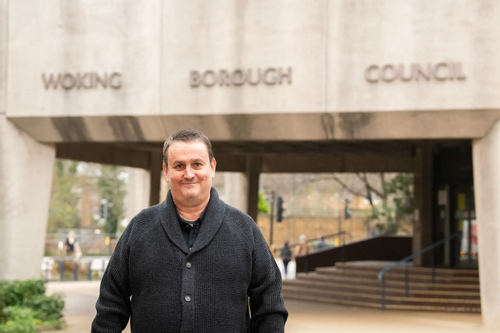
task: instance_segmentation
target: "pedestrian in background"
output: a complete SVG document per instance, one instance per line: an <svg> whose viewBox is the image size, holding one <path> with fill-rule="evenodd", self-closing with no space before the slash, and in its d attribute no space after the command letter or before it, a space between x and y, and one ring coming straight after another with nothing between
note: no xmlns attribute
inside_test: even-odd
<svg viewBox="0 0 500 333"><path fill-rule="evenodd" d="M281 251L280 255L283 262L284 268L284 276L287 277L288 271L288 269L287 268L292 256L288 241L287 240L284 244L284 246L281 250Z"/></svg>
<svg viewBox="0 0 500 333"><path fill-rule="evenodd" d="M316 248L317 251L327 248L328 246L325 241L324 237L320 235L318 235L318 240Z"/></svg>
<svg viewBox="0 0 500 333"><path fill-rule="evenodd" d="M71 231L69 231L66 239L64 243L66 254L68 256L80 257L81 255L81 250L78 242L74 232L72 229Z"/></svg>
<svg viewBox="0 0 500 333"><path fill-rule="evenodd" d="M303 234L299 236L299 244L296 246L295 251L295 255L298 256L309 254L313 252L313 249L311 245L307 241L307 237Z"/></svg>

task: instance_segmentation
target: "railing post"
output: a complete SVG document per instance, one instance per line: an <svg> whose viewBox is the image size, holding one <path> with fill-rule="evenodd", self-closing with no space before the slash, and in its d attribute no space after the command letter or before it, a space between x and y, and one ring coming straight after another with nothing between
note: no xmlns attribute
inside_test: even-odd
<svg viewBox="0 0 500 333"><path fill-rule="evenodd" d="M304 259L305 267L305 274L308 274L308 259L309 255L307 252Z"/></svg>
<svg viewBox="0 0 500 333"><path fill-rule="evenodd" d="M77 259L73 259L74 265L74 280L77 281L78 281L78 263Z"/></svg>
<svg viewBox="0 0 500 333"><path fill-rule="evenodd" d="M65 260L64 259L60 259L59 262L60 268L59 266L60 276L60 281L64 281L64 264Z"/></svg>
<svg viewBox="0 0 500 333"><path fill-rule="evenodd" d="M48 261L44 261L46 262L45 271L45 282L49 282L49 271L50 263L49 265Z"/></svg>
<svg viewBox="0 0 500 333"><path fill-rule="evenodd" d="M431 263L432 269L431 273L432 271L432 283L435 283L435 247L432 252Z"/></svg>
<svg viewBox="0 0 500 333"><path fill-rule="evenodd" d="M381 283L381 308L384 309L385 309L385 278L386 277L382 276Z"/></svg>
<svg viewBox="0 0 500 333"><path fill-rule="evenodd" d="M341 259L342 263L345 263L345 234L342 235L344 236L343 239L341 253Z"/></svg>
<svg viewBox="0 0 500 333"><path fill-rule="evenodd" d="M89 281L92 280L92 270L91 272L92 259L88 259L88 279Z"/></svg>
<svg viewBox="0 0 500 333"><path fill-rule="evenodd" d="M405 265L405 293L406 297L409 297L409 273L408 262L406 262Z"/></svg>

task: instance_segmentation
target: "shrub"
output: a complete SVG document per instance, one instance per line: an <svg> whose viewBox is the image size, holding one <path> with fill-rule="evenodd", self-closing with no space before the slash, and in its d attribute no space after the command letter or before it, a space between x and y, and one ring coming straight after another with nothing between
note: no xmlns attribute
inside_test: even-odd
<svg viewBox="0 0 500 333"><path fill-rule="evenodd" d="M4 333L37 333L37 326L41 325L41 320L37 319L34 312L28 308L24 308L17 306L9 306L2 310L4 315L7 319L5 323L0 323L0 331Z"/></svg>
<svg viewBox="0 0 500 333"><path fill-rule="evenodd" d="M58 294L47 296L45 294L45 285L43 281L39 280L11 281L0 281L0 333L28 333L37 332L41 328L54 328L58 329L62 328L62 313L64 306L62 295Z"/></svg>

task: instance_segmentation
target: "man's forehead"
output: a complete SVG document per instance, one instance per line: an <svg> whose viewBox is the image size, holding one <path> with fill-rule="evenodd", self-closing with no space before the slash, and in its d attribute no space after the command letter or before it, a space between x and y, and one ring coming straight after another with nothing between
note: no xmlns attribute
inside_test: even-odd
<svg viewBox="0 0 500 333"><path fill-rule="evenodd" d="M180 141L174 141L170 146L168 150L168 159L173 162L178 160L182 161L191 160L200 160L198 159L208 160L209 156L207 146L201 141L186 141L188 142Z"/></svg>

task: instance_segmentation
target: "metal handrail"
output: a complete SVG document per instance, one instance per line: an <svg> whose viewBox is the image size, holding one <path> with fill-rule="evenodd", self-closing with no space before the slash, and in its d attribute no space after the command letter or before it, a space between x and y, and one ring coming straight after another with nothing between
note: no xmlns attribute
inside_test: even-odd
<svg viewBox="0 0 500 333"><path fill-rule="evenodd" d="M341 232L334 234L323 236L324 239L338 237L339 239L339 246L336 248L341 247L341 261L345 263L345 244L346 246L345 236L341 246L341 239L340 237L347 235L348 235L351 240L352 236L350 232L346 231L341 231ZM309 256L313 253L306 253L304 256L304 273L308 275L309 269ZM290 246L292 248L295 246L299 245L301 243L297 243ZM308 243L315 241L316 240L309 240L305 242Z"/></svg>
<svg viewBox="0 0 500 333"><path fill-rule="evenodd" d="M110 256L100 256L92 257L94 256L74 257L66 257L48 256L43 259L50 259L59 262L59 269L60 281L64 281L64 264L66 261L74 263L74 267L73 276L74 281L78 281L78 271L80 262L88 262L87 279L92 280L91 264L93 260L98 260L102 261L102 274L106 266L106 261L109 261ZM48 282L49 280L49 267L47 266L44 271L45 281Z"/></svg>
<svg viewBox="0 0 500 333"><path fill-rule="evenodd" d="M381 306L383 310L385 307L385 279L384 275L393 269L402 265L405 264L405 296L408 297L409 295L409 275L408 262L421 255L431 250L435 250L435 248L455 238L460 239L461 235L460 231L430 245L411 255L406 257L395 263L387 266L378 273L378 280L381 280ZM431 258L432 274L432 282L435 283L435 271L434 252Z"/></svg>
<svg viewBox="0 0 500 333"><path fill-rule="evenodd" d="M325 239L337 237L339 237L343 235L346 235L350 238L348 239L352 239L352 236L350 232L346 231L341 231L341 232L324 236L322 237ZM296 243L289 245L290 248L294 248L296 246L300 245L300 243ZM311 240L307 240L306 243L311 243L317 241L317 239L309 239ZM282 248L276 248L272 251L277 252L281 251ZM345 239L344 242L345 244ZM340 240L339 243L340 245Z"/></svg>

